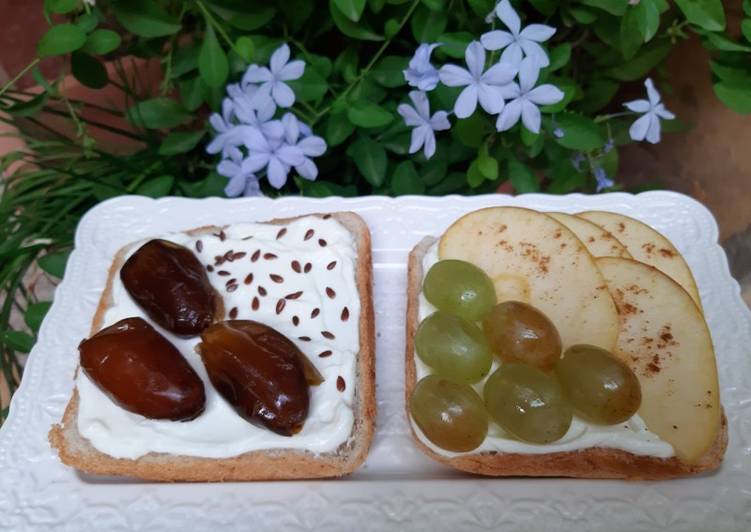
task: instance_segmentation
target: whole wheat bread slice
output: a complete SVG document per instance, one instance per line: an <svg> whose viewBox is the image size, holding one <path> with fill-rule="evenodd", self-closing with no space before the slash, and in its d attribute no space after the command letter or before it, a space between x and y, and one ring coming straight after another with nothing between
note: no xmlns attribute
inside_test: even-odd
<svg viewBox="0 0 751 532"><path fill-rule="evenodd" d="M184 456L162 453L150 453L134 460L114 458L97 450L77 431L78 395L75 388L60 424L53 425L48 438L64 463L90 474L127 476L160 481L225 481L299 479L343 476L355 470L366 458L373 435L376 415L375 388L375 352L374 319L372 300L372 264L370 231L363 219L351 212L341 212L330 215L352 233L357 247L356 283L361 303L359 326L360 351L357 355L357 380L354 403L355 424L349 439L334 452L318 454L297 450L268 450L248 452L234 457L218 459ZM110 268L107 283L92 323L91 333L98 331L111 300L112 281L124 262L126 247L118 252ZM188 232L192 234L215 232L217 227L202 227ZM272 220L268 223L278 225L288 223L298 218ZM320 217L329 215L315 214Z"/></svg>
<svg viewBox="0 0 751 532"><path fill-rule="evenodd" d="M639 480L667 479L704 473L717 469L722 461L727 445L727 421L723 413L720 429L715 443L695 464L688 464L675 457L665 459L638 455L615 449L593 447L577 451L536 454L485 452L448 457L435 452L421 441L410 424L413 438L420 449L432 459L463 471L490 476L528 476L551 477L608 478ZM437 239L432 237L425 237L410 253L408 267L408 299L406 325L406 347L405 404L408 405L416 380L414 338L418 322L419 299L424 275L422 265L422 258ZM408 420L410 415L407 407Z"/></svg>

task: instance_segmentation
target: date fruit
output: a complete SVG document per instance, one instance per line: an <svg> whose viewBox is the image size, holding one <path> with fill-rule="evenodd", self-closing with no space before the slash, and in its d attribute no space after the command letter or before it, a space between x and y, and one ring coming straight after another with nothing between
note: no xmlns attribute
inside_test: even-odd
<svg viewBox="0 0 751 532"><path fill-rule="evenodd" d="M294 343L273 328L257 322L248 320L230 320L213 324L202 332L198 348L210 380L218 392L233 406L240 416L255 425L260 425L282 436L292 436L301 430L307 416L309 407L309 383L318 385L322 380L321 376Z"/></svg>
<svg viewBox="0 0 751 532"><path fill-rule="evenodd" d="M127 259L120 272L121 279L128 293L153 321L168 330L180 336L192 336L197 335L214 321L215 317L223 314L223 304L221 298L211 285L203 267L192 251L187 248L165 240L155 239L146 243Z"/></svg>
<svg viewBox="0 0 751 532"><path fill-rule="evenodd" d="M153 419L162 419L176 421L189 421L201 414L205 406L205 392L203 383L198 375L173 344L140 317L124 319L100 331L79 345L80 365L85 373L108 397L125 410Z"/></svg>

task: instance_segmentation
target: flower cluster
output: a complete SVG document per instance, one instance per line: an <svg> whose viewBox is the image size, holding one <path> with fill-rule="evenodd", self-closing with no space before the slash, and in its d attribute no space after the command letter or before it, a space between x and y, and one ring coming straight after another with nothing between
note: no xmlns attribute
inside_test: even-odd
<svg viewBox="0 0 751 532"><path fill-rule="evenodd" d="M309 126L300 122L292 112L286 112L279 118L275 118L279 108L290 108L295 102L295 93L286 82L301 78L306 65L300 60L290 61L290 49L285 43L272 54L269 67L250 65L239 83L226 86L228 96L222 101L222 112L212 114L209 120L215 132L215 137L207 147L208 154L222 153L222 159L217 168L218 173L230 179L224 191L230 197L242 195L252 196L261 194L259 179L263 171L270 185L278 189L286 183L289 173L293 168L300 177L310 180L316 180L318 170L311 158L322 155L326 150L326 142L313 134Z"/></svg>
<svg viewBox="0 0 751 532"><path fill-rule="evenodd" d="M453 114L460 119L470 117L479 105L487 114L498 115L496 127L499 132L509 130L520 120L529 131L539 134L541 123L540 105L548 105L560 102L564 96L563 92L552 84L536 86L541 69L549 65L549 58L540 44L554 36L555 28L540 24L532 24L522 29L520 19L508 0L503 0L497 4L494 13L509 31L493 30L482 35L479 41L470 42L465 51L466 68L450 64L437 69L430 63L431 52L441 43L420 44L403 75L409 85L419 90L409 93L415 107L403 104L397 109L408 126L414 127L410 149L411 154L422 148L427 159L435 153L435 131L449 129L448 113L441 110L431 117L426 92L434 89L439 81L449 87L464 87L454 103ZM493 52L503 50L499 61L486 67L486 50Z"/></svg>

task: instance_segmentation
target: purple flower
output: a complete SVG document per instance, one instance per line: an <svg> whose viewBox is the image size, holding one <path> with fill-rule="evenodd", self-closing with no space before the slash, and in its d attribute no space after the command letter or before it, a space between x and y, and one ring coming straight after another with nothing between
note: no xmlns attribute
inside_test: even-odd
<svg viewBox="0 0 751 532"><path fill-rule="evenodd" d="M606 188L611 188L614 184L614 180L610 179L604 169L600 167L594 169L593 174L597 182L597 186L596 191L599 192Z"/></svg>
<svg viewBox="0 0 751 532"><path fill-rule="evenodd" d="M218 165L217 170L219 174L229 178L229 182L225 188L225 194L229 197L236 197L241 195L248 196L257 196L261 194L258 178L251 172L243 168L243 157L241 151L237 148L230 148L225 159Z"/></svg>
<svg viewBox="0 0 751 532"><path fill-rule="evenodd" d="M655 88L650 77L645 82L648 98L647 100L641 99L624 103L624 106L635 113L644 113L643 116L636 120L632 125L629 131L630 136L632 140L639 141L646 140L651 143L655 144L661 141L661 128L660 119L672 120L676 117L672 112L668 111L661 102L661 97L659 93Z"/></svg>
<svg viewBox="0 0 751 532"><path fill-rule="evenodd" d="M416 153L422 146L425 157L429 160L435 152L436 146L434 131L446 130L450 128L450 124L448 120L446 111L437 111L431 118L427 93L420 91L410 91L409 96L415 107L405 104L400 104L397 109L407 125L414 128L411 135L410 153Z"/></svg>
<svg viewBox="0 0 751 532"><path fill-rule="evenodd" d="M423 91L431 91L437 86L439 79L439 75L438 71L430 62L430 57L432 52L436 47L441 46L441 43L428 44L424 43L419 45L408 65L408 68L403 71L404 77L410 86L415 87Z"/></svg>
<svg viewBox="0 0 751 532"><path fill-rule="evenodd" d="M288 146L299 148L303 155L303 162L294 166L296 171L301 177L310 180L315 180L318 174L318 169L310 157L317 157L325 153L327 147L325 141L320 137L312 135L312 132L308 126L302 123L291 113L286 113L281 120L284 132L284 140Z"/></svg>
<svg viewBox="0 0 751 532"><path fill-rule="evenodd" d="M285 43L272 54L270 61L269 68L256 65L250 65L243 78L243 83L260 83L258 99L269 96L274 100L279 107L291 107L295 101L295 94L285 82L299 79L304 74L305 64L300 60L290 61L290 47Z"/></svg>
<svg viewBox="0 0 751 532"><path fill-rule="evenodd" d="M501 59L502 62L508 62L518 66L522 60L524 56L533 58L541 68L549 65L549 59L545 51L539 43L544 42L554 35L556 29L550 26L539 24L532 24L521 30L521 21L518 15L508 0L503 0L495 7L495 13L510 31L495 30L486 33L481 36L482 45L488 50L499 50L504 49Z"/></svg>
<svg viewBox="0 0 751 532"><path fill-rule="evenodd" d="M268 138L256 129L251 129L244 138L244 143L249 153L242 163L242 170L246 172L255 173L265 168L268 181L273 187L280 189L286 182L291 167L304 164L305 157L300 147L288 145L283 138Z"/></svg>

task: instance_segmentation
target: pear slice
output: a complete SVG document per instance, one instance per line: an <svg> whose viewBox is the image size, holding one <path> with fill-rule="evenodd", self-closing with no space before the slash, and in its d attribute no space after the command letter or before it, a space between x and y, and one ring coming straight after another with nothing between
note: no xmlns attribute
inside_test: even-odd
<svg viewBox="0 0 751 532"><path fill-rule="evenodd" d="M446 231L439 243L439 258L465 260L483 269L495 283L498 302L521 298L545 313L557 328L564 347L580 343L588 343L612 350L617 342L618 318L615 306L606 284L592 257L578 238L563 225L543 213L517 207L493 207L472 212L459 219Z"/></svg>
<svg viewBox="0 0 751 532"><path fill-rule="evenodd" d="M607 257L611 256L615 257L632 258L631 255L622 243L609 232L597 225L585 219L569 214L554 212L546 212L545 214L552 217L572 231L582 242L593 257Z"/></svg>
<svg viewBox="0 0 751 532"><path fill-rule="evenodd" d="M614 235L627 249L634 259L654 267L669 276L684 288L701 310L702 306L697 286L690 270L684 258L668 239L645 223L621 214L599 211L590 211L577 214L577 216L592 222Z"/></svg>
<svg viewBox="0 0 751 532"><path fill-rule="evenodd" d="M616 355L634 371L641 385L642 403L639 413L650 430L672 445L678 457L689 463L695 463L714 443L720 428L721 414L716 363L711 337L703 315L688 293L672 279L655 268L633 260L609 257L597 259L597 263L607 282L621 318Z"/></svg>

